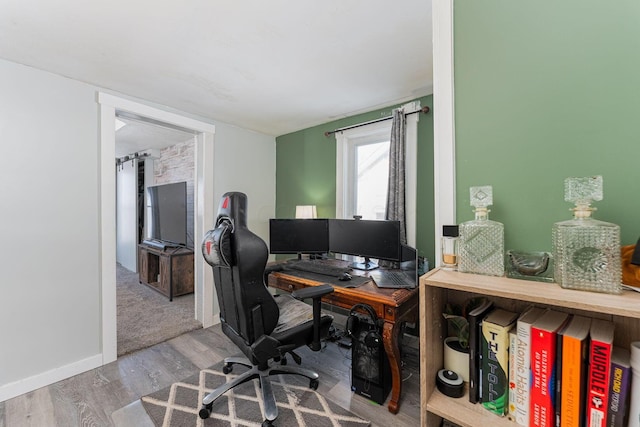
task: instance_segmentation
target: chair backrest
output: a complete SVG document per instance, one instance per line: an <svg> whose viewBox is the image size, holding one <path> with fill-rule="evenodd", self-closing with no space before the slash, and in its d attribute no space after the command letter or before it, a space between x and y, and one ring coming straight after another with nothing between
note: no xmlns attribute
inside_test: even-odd
<svg viewBox="0 0 640 427"><path fill-rule="evenodd" d="M268 256L268 249L264 241L247 228L247 196L239 192L227 192L221 199L215 224L215 228L206 234L201 247L205 259L213 268L214 281L220 309L220 319L249 345L265 334L270 334L278 323L279 312L276 302L264 283L264 272Z"/></svg>

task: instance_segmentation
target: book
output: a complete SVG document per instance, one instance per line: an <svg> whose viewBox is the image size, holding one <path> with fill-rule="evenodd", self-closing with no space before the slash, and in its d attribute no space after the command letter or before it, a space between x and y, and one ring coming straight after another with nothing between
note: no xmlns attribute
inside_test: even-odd
<svg viewBox="0 0 640 427"><path fill-rule="evenodd" d="M627 421L629 406L631 378L630 350L619 347L613 347L611 358L610 381L608 407L608 411L606 427L622 427L627 426Z"/></svg>
<svg viewBox="0 0 640 427"><path fill-rule="evenodd" d="M508 380L509 388L509 395L508 418L513 421L515 421L516 409L516 376L517 378L516 370L517 340L517 331L514 327L509 333L509 376Z"/></svg>
<svg viewBox="0 0 640 427"><path fill-rule="evenodd" d="M509 332L516 324L518 314L504 309L494 309L482 320L482 334L481 339L482 343L481 376L481 400L483 407L496 414L503 416L507 413L509 388L508 381L508 364Z"/></svg>
<svg viewBox="0 0 640 427"><path fill-rule="evenodd" d="M588 364L589 334L591 319L584 316L574 315L566 326L558 335L558 343L562 346L559 352L558 363L561 367L561 371L556 376L560 385L556 415L561 407L559 414L560 427L580 427L584 425L585 417L585 406L586 384Z"/></svg>
<svg viewBox="0 0 640 427"><path fill-rule="evenodd" d="M550 427L555 426L555 382L557 333L568 319L568 314L548 309L531 325L531 367L532 373L530 395L530 426L537 427Z"/></svg>
<svg viewBox="0 0 640 427"><path fill-rule="evenodd" d="M531 325L544 313L544 309L532 306L530 306L519 318L516 325L518 341L516 359L516 410L515 419L518 424L525 427L529 427L529 399L531 370L530 359Z"/></svg>
<svg viewBox="0 0 640 427"><path fill-rule="evenodd" d="M590 333L591 342L589 353L589 372L587 389L586 410L587 408L586 425L589 427L604 427L606 423L608 410L608 405L610 370L610 362L613 344L614 326L612 322L598 319L594 319L591 324Z"/></svg>
<svg viewBox="0 0 640 427"><path fill-rule="evenodd" d="M472 403L478 403L480 398L479 376L480 368L481 349L480 344L481 328L482 320L493 307L493 303L488 300L484 300L483 304L474 309L469 312L467 317L469 324L469 401Z"/></svg>
<svg viewBox="0 0 640 427"><path fill-rule="evenodd" d="M554 400L555 422L555 427L560 427L561 409L561 397L562 385L561 381L562 377L562 358L563 346L562 344L564 331L566 330L573 317L571 314L568 319L561 328L557 331L556 340L555 372L554 377L555 384L554 388L555 392Z"/></svg>

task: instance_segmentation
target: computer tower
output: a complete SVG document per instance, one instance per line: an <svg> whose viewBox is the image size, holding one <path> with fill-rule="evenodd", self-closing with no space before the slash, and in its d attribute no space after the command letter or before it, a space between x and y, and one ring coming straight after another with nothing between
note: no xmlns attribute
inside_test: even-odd
<svg viewBox="0 0 640 427"><path fill-rule="evenodd" d="M352 352L351 387L352 391L365 397L381 405L385 402L391 388L391 372L389 362L382 341L380 328L377 324L372 323L370 319L359 316L358 322L354 322L352 333Z"/></svg>

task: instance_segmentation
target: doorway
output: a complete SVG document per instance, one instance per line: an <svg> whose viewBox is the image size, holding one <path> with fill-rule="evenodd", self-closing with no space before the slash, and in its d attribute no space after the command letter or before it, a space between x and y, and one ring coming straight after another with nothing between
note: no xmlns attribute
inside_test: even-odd
<svg viewBox="0 0 640 427"><path fill-rule="evenodd" d="M116 240L114 231L116 227L115 206L116 196L115 173L115 125L116 113L120 114L125 113L133 117L143 119L149 123L167 124L194 133L195 137L194 218L194 235L201 236L213 226L214 210L213 196L214 192L213 173L213 148L215 129L214 125L104 93L99 93L98 100L100 107L100 188L101 214L100 219L101 231L102 351L103 365L117 359L116 292ZM214 324L214 309L215 299L211 272L206 269L202 257L194 257L195 289L195 315L205 328Z"/></svg>
<svg viewBox="0 0 640 427"><path fill-rule="evenodd" d="M117 353L118 357L167 340L203 326L195 318L195 300L193 290L194 247L198 239L194 234L194 216L195 134L164 123L149 123L143 118L130 118L128 113L116 110L116 247ZM192 255L169 258L180 261L181 266L186 260L192 267L183 267L184 279L176 279L186 287L181 295L173 295L172 300L165 294L159 278L150 277L147 263L142 261L141 254L150 254L146 250L141 252L139 244L157 237L171 240L186 248L183 252ZM174 189L170 194L162 193L161 200L169 202L163 214L171 213L171 228L161 227L152 227L148 217L151 213L148 189ZM178 249L168 249L172 254Z"/></svg>

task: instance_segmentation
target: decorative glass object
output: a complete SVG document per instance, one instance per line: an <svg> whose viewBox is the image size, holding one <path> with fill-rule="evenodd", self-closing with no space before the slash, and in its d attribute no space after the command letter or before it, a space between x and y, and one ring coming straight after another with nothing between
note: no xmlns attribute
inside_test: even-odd
<svg viewBox="0 0 640 427"><path fill-rule="evenodd" d="M448 270L457 270L458 256L458 243L459 229L458 225L444 225L442 235L441 242L442 264L442 268Z"/></svg>
<svg viewBox="0 0 640 427"><path fill-rule="evenodd" d="M509 250L506 254L506 271L507 277L528 280L547 282L553 282L553 256L548 252L529 252Z"/></svg>
<svg viewBox="0 0 640 427"><path fill-rule="evenodd" d="M554 280L564 288L617 294L622 292L621 279L620 231L619 225L593 219L590 214L597 209L590 206L593 201L600 201L603 197L603 183L602 176L579 178L566 178L565 183L565 201L575 203L573 219L555 223L552 230L553 253L555 261Z"/></svg>
<svg viewBox="0 0 640 427"><path fill-rule="evenodd" d="M460 224L458 271L497 276L504 276L504 224L488 219L489 206L493 204L491 186L482 186L480 187L471 187L470 192L471 205L475 207L475 219Z"/></svg>

